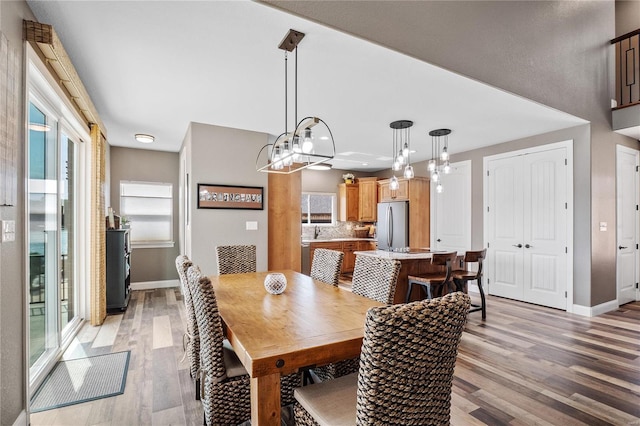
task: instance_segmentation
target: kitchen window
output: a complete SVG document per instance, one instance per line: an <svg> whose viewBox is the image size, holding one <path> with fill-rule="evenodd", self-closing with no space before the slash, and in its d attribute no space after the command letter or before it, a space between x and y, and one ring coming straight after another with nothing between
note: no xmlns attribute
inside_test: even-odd
<svg viewBox="0 0 640 426"><path fill-rule="evenodd" d="M132 248L169 247L173 247L173 197L172 184L167 183L120 181L120 207L121 223L123 216L130 224L130 235Z"/></svg>
<svg viewBox="0 0 640 426"><path fill-rule="evenodd" d="M332 193L302 193L302 222L303 226L307 226L324 225L331 226L335 225L337 212L336 205L336 194Z"/></svg>

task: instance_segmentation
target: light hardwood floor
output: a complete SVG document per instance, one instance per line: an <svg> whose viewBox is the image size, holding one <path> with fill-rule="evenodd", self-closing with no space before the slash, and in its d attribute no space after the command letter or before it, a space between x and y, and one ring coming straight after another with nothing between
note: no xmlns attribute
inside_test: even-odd
<svg viewBox="0 0 640 426"><path fill-rule="evenodd" d="M640 302L632 303L607 314L591 318L489 296L487 320L482 322L479 312L471 313L461 343L453 385L451 425L640 425ZM131 349L131 359L125 393L121 395L31 415L31 425L201 425L202 412L195 398L187 361L183 360L182 338L185 322L184 305L178 288L133 292L129 307L124 314L110 316L101 328L85 326L65 355L66 359Z"/></svg>

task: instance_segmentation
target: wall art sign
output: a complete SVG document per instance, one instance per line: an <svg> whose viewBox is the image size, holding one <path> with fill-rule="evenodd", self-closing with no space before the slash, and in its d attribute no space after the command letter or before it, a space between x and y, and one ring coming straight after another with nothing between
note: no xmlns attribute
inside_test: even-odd
<svg viewBox="0 0 640 426"><path fill-rule="evenodd" d="M199 184L197 185L198 195L198 208L219 209L242 209L263 210L263 187L240 186L209 184Z"/></svg>

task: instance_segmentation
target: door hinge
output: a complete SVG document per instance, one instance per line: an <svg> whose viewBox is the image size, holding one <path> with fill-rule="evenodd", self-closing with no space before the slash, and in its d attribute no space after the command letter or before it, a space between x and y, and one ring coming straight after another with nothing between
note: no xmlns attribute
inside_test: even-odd
<svg viewBox="0 0 640 426"><path fill-rule="evenodd" d="M487 171L487 175L488 177L490 173L488 169Z"/></svg>
<svg viewBox="0 0 640 426"><path fill-rule="evenodd" d="M639 287L639 285L637 282L635 285L636 289L640 288Z"/></svg>
<svg viewBox="0 0 640 426"><path fill-rule="evenodd" d="M487 207L487 211L488 213L490 209L488 205Z"/></svg>
<svg viewBox="0 0 640 426"><path fill-rule="evenodd" d="M568 253L568 249L569 248L565 247L565 253Z"/></svg>
<svg viewBox="0 0 640 426"><path fill-rule="evenodd" d="M487 248L491 247L490 246L490 243L487 243Z"/></svg>
<svg viewBox="0 0 640 426"><path fill-rule="evenodd" d="M569 203L565 202L565 209L568 209L568 204Z"/></svg>
<svg viewBox="0 0 640 426"><path fill-rule="evenodd" d="M639 167L637 164L635 167L635 171L638 172L639 171Z"/></svg>
<svg viewBox="0 0 640 426"><path fill-rule="evenodd" d="M636 250L640 249L639 248L639 246L637 243L636 245Z"/></svg>
<svg viewBox="0 0 640 426"><path fill-rule="evenodd" d="M568 163L567 162L567 159L564 159L564 161L565 167Z"/></svg>
<svg viewBox="0 0 640 426"><path fill-rule="evenodd" d="M564 292L564 297L567 298L567 291Z"/></svg>

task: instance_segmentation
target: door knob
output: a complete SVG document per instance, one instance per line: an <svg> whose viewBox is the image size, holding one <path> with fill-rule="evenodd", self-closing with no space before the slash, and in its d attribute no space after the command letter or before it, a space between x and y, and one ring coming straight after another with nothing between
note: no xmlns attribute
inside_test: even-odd
<svg viewBox="0 0 640 426"><path fill-rule="evenodd" d="M512 245L517 248L522 248L522 244L518 244L516 245Z"/></svg>
<svg viewBox="0 0 640 426"><path fill-rule="evenodd" d="M528 244L525 244L525 248L532 248L532 246Z"/></svg>
<svg viewBox="0 0 640 426"><path fill-rule="evenodd" d="M441 242L441 239L438 239L435 241L440 242Z"/></svg>
<svg viewBox="0 0 640 426"><path fill-rule="evenodd" d="M619 246L619 248L618 246L619 250L622 250L627 248L629 247L623 246Z"/></svg>

